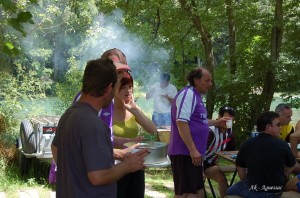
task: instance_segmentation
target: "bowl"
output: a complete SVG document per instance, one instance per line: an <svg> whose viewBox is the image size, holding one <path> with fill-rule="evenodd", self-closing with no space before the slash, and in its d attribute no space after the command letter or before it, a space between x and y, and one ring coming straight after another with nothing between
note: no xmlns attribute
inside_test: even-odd
<svg viewBox="0 0 300 198"><path fill-rule="evenodd" d="M158 139L162 142L167 143L165 144L169 144L170 141L171 129L167 129L159 128L158 130L157 128L157 133Z"/></svg>
<svg viewBox="0 0 300 198"><path fill-rule="evenodd" d="M136 152L143 148L147 148L148 149L150 153L145 157L145 165L151 164L155 164L162 163L166 161L167 161L167 144L162 142L158 142L152 141L154 142L140 143L140 145L138 148L132 149L132 153ZM135 142L128 142L124 144L125 147L129 147L137 143Z"/></svg>

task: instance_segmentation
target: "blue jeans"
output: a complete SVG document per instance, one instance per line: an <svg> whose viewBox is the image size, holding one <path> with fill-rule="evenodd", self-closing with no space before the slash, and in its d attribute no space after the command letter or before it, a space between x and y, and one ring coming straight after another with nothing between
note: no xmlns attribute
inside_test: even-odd
<svg viewBox="0 0 300 198"><path fill-rule="evenodd" d="M171 113L162 113L154 112L153 111L152 120L155 124L157 127L162 126L171 126Z"/></svg>
<svg viewBox="0 0 300 198"><path fill-rule="evenodd" d="M249 189L247 180L243 180L229 187L227 191L226 195L235 195L240 196L244 198L280 198L282 194L283 193L270 193L266 192L250 191Z"/></svg>

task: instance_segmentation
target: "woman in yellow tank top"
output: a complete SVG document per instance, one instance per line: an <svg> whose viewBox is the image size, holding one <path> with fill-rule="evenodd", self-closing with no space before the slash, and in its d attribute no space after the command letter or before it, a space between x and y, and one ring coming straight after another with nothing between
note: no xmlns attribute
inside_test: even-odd
<svg viewBox="0 0 300 198"><path fill-rule="evenodd" d="M118 80L115 86L114 108L113 115L113 130L115 143L118 142L118 145L115 144L115 147L122 148L124 143L133 141L140 142L142 139L142 137L138 137L138 131L139 133L138 124L147 132L152 134L156 133L156 127L154 123L139 109L134 100L133 95L133 80L130 74L127 75ZM117 198L129 198L133 197L138 198L143 198L145 189L145 176L144 171L139 171L132 173L128 174L118 181ZM121 141L117 141L118 137L122 137L123 142Z"/></svg>
<svg viewBox="0 0 300 198"><path fill-rule="evenodd" d="M139 125L147 132L152 134L156 133L156 127L154 123L142 112L136 104L133 97L133 80L130 74L128 73L116 82L115 89L114 105L113 118L113 130L115 143L115 147L120 148L124 148L123 144L127 142L131 142L133 141L140 142L143 137L138 137L138 130L139 132L138 125ZM123 141L118 141L118 137L122 137Z"/></svg>

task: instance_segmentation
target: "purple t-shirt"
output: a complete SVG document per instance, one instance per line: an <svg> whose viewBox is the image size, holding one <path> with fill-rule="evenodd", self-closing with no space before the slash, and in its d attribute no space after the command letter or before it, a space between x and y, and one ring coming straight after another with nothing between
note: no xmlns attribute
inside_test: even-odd
<svg viewBox="0 0 300 198"><path fill-rule="evenodd" d="M188 123L193 141L200 154L204 156L205 154L207 144L207 140L209 132L208 122L207 117L207 111L203 102L200 94L195 88L191 86L187 86L178 92L173 101L171 109L171 135L170 142L168 148L168 155L191 155L187 147L181 138L177 126L176 121L183 121Z"/></svg>
<svg viewBox="0 0 300 198"><path fill-rule="evenodd" d="M113 143L113 134L112 125L113 109L113 100L106 108L102 108L98 113L98 115L110 129L111 133L111 140ZM79 100L80 97L82 92L80 91L75 97L73 101L73 103L74 103Z"/></svg>

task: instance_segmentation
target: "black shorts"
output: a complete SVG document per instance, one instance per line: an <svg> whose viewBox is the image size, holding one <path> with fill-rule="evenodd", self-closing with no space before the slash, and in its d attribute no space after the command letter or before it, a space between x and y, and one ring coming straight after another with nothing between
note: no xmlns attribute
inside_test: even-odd
<svg viewBox="0 0 300 198"><path fill-rule="evenodd" d="M204 188L203 173L203 167L201 166L195 166L192 164L192 160L190 156L184 155L171 155L170 157L173 176L175 195L181 195L185 193L197 194L197 190L198 191Z"/></svg>

